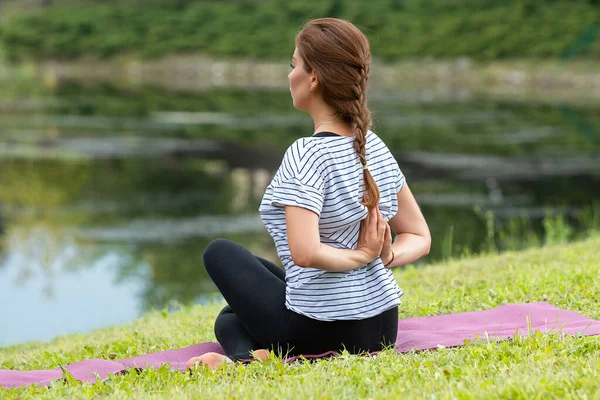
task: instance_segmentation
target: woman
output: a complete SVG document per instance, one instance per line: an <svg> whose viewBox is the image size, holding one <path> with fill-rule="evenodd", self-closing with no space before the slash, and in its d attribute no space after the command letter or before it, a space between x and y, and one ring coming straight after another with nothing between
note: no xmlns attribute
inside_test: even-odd
<svg viewBox="0 0 600 400"><path fill-rule="evenodd" d="M371 119L366 100L367 81L371 59L368 40L355 26L344 20L325 18L309 21L296 36L296 47L288 77L294 107L308 112L314 121L314 135L299 139L289 147L277 172L266 190L259 209L264 225L273 238L285 271L266 260L255 256L240 245L224 239L216 239L205 249L204 260L208 273L228 303L216 319L215 335L228 356L210 353L189 360L188 367L200 362L216 369L221 363L255 358L265 359L270 348L288 355L324 353L329 350L347 350L352 353L377 351L394 343L396 339L401 290L396 283L390 268L412 262L429 253L430 235L426 222L393 156L378 136L369 130ZM397 234L392 244L390 228Z"/></svg>

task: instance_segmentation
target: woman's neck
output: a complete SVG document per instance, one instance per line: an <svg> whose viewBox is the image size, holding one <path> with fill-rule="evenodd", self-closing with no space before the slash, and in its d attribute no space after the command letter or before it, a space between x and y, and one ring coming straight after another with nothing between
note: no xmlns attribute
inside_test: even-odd
<svg viewBox="0 0 600 400"><path fill-rule="evenodd" d="M341 121L337 122L334 123L321 125L315 130L313 134L316 134L322 132L331 132L343 136L354 137L355 135L352 129L345 123Z"/></svg>
<svg viewBox="0 0 600 400"><path fill-rule="evenodd" d="M340 119L329 105L328 105L323 101L317 101L308 111L313 120L314 134L325 131L332 132L344 136L354 137L356 132L346 123Z"/></svg>

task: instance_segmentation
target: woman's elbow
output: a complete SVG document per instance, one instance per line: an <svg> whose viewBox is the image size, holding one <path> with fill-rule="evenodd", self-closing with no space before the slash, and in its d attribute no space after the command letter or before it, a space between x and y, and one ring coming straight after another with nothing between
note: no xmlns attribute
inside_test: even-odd
<svg viewBox="0 0 600 400"><path fill-rule="evenodd" d="M427 242L423 252L423 256L427 256L430 252L431 243L429 242Z"/></svg>
<svg viewBox="0 0 600 400"><path fill-rule="evenodd" d="M431 236L428 230L427 232L423 237L424 244L423 249L423 256L427 256L430 252L431 246Z"/></svg>
<svg viewBox="0 0 600 400"><path fill-rule="evenodd" d="M310 267L312 261L311 260L310 254L308 252L296 251L291 251L291 257L294 264L302 268L306 268Z"/></svg>

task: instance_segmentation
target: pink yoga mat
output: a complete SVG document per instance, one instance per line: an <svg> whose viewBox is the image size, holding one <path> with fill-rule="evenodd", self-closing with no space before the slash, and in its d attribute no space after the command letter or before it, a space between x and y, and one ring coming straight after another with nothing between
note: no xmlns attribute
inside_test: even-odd
<svg viewBox="0 0 600 400"><path fill-rule="evenodd" d="M536 331L544 333L560 333L572 335L600 335L600 322L571 311L561 310L548 303L540 302L524 304L509 304L488 310L435 316L407 318L399 321L396 349L400 353L415 350L435 349L441 346L452 347L463 345L465 340L472 340L476 338L505 339L512 337L517 331L521 336ZM185 371L185 365L190 358L209 352L217 352L223 354L223 350L218 343L207 342L179 349L163 351L115 361L99 359L91 359L78 362L65 367L76 379L87 382L95 382L97 378L104 380L111 374L119 373L131 368L157 367L168 363L173 370ZM48 386L51 381L62 377L61 367L51 370L28 371L0 370L0 387L8 388L36 384ZM305 355L304 358L317 358L336 354L332 351L323 354L315 355ZM299 358L294 357L284 361L290 362Z"/></svg>

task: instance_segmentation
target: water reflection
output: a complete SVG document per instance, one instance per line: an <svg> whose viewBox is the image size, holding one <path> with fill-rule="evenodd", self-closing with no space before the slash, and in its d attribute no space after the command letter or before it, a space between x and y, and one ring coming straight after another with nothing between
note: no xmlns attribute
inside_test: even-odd
<svg viewBox="0 0 600 400"><path fill-rule="evenodd" d="M288 93L234 90L199 94L166 93L156 88L143 88L134 93L108 86L88 87L66 84L44 97L25 101L6 98L0 102L0 302L0 345L33 339L47 339L55 335L130 321L146 310L165 307L169 302L194 303L215 290L202 265L202 250L215 237L228 237L269 260L278 261L272 241L262 226L256 208L289 143L310 130L310 121L292 109ZM429 223L434 240L431 254L424 262L492 249L518 248L544 242L548 229L555 239L600 227L600 168L598 108L540 104L520 104L473 98L445 100L410 98L401 93L373 93L371 104L376 116L376 130L390 146L409 181Z"/></svg>
<svg viewBox="0 0 600 400"><path fill-rule="evenodd" d="M143 309L140 296L147 278L147 265L137 262L140 275L116 282L122 268L132 262L130 256L113 248L106 248L101 251L91 252L51 230L40 227L26 230L19 229L9 233L5 255L0 272L0 300L2 307L0 322L0 344L5 345L33 340L47 340L61 334L84 332L103 326L128 322L137 317Z"/></svg>

